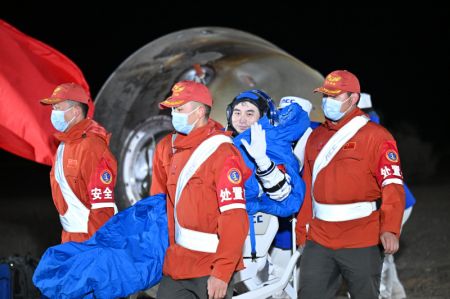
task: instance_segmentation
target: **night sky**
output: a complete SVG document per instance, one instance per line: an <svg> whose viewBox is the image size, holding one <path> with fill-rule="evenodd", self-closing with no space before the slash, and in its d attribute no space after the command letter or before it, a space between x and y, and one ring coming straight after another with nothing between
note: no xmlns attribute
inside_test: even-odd
<svg viewBox="0 0 450 299"><path fill-rule="evenodd" d="M76 63L83 72L89 84L94 98L111 73L131 54L154 39L178 30L203 26L217 26L234 28L255 34L271 42L325 75L336 69L346 69L356 74L360 80L362 91L370 93L375 107L382 117L382 122L394 135L399 143L400 155L418 144L425 145L411 151L428 151L424 159L432 159L437 164L433 176L447 173L446 168L450 165L449 102L446 90L450 88L450 31L450 14L448 9L421 7L408 7L408 11L388 7L369 9L349 8L338 8L336 3L331 7L295 8L285 4L277 6L261 6L244 9L226 2L214 2L221 9L194 8L192 2L185 2L182 7L169 3L166 7L158 6L151 8L133 5L126 7L122 1L120 6L112 7L108 3L109 14L105 9L81 8L69 3L63 7L38 12L32 7L0 8L0 17L21 31L57 49ZM33 186L45 186L41 188L14 191L28 195L34 192L49 192L48 174L49 168L1 151L0 156L2 164L10 174L2 179L2 186L18 186L25 175ZM415 158L423 160L420 155L410 159L409 168L413 168ZM420 142L411 141L410 136L415 136ZM295 6L303 6L301 1Z"/></svg>

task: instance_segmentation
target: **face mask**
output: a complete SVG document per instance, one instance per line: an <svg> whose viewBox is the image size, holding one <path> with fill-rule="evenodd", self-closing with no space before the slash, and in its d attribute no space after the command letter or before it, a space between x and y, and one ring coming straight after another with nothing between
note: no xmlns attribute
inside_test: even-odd
<svg viewBox="0 0 450 299"><path fill-rule="evenodd" d="M199 120L198 119L192 124L188 124L188 118L190 114L197 110L200 106L195 109L189 113L185 114L185 113L174 112L176 111L172 110L172 124L175 130L178 132L186 135L190 133L194 127L195 123Z"/></svg>
<svg viewBox="0 0 450 299"><path fill-rule="evenodd" d="M68 122L66 122L64 117L65 113L73 108L73 106L63 111L56 110L52 110L51 117L51 122L55 129L61 132L64 132L72 121L76 118L74 117Z"/></svg>
<svg viewBox="0 0 450 299"><path fill-rule="evenodd" d="M322 108L326 117L334 121L341 119L348 110L348 109L344 112L340 112L342 104L346 103L350 98L350 97L346 100L343 102L334 99L330 97L324 97L322 100Z"/></svg>

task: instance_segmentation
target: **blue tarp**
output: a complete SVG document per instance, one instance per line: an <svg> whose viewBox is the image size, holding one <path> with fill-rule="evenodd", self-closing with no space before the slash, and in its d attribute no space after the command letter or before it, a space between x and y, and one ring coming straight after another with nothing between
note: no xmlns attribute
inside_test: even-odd
<svg viewBox="0 0 450 299"><path fill-rule="evenodd" d="M0 263L0 299L11 299L12 297L12 276L11 272L10 267L7 263Z"/></svg>
<svg viewBox="0 0 450 299"><path fill-rule="evenodd" d="M167 220L165 195L156 195L141 200L133 206L115 215L88 240L82 243L69 242L51 247L45 252L33 276L33 282L46 297L53 298L100 298L101 299L123 297L140 290L146 289L158 283L162 275L162 268L165 252L168 246Z"/></svg>

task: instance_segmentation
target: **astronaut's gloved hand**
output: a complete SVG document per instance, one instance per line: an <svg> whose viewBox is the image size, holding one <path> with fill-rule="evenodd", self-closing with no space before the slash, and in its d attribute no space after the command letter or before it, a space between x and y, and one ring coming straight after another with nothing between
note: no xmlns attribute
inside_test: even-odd
<svg viewBox="0 0 450 299"><path fill-rule="evenodd" d="M254 159L260 171L265 171L270 167L272 163L266 153L267 144L266 143L265 132L260 124L254 123L251 127L251 145L244 139L242 139L242 143L251 157Z"/></svg>

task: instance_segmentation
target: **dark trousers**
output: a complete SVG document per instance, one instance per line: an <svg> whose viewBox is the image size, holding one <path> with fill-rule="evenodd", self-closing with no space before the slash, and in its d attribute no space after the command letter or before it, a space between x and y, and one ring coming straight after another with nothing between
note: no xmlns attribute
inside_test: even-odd
<svg viewBox="0 0 450 299"><path fill-rule="evenodd" d="M384 254L379 246L375 246L363 248L353 248L333 250L322 246L312 241L307 241L300 262L300 289L299 298L304 299L322 299L335 298L341 282L340 276L342 275L347 284L352 299L378 299L381 273Z"/></svg>
<svg viewBox="0 0 450 299"><path fill-rule="evenodd" d="M210 276L205 276L197 278L177 280L175 280L168 276L164 275L160 283L157 294L157 299L208 299L207 285L207 281ZM227 289L226 298L232 298L233 294L233 288L232 279L231 279Z"/></svg>

